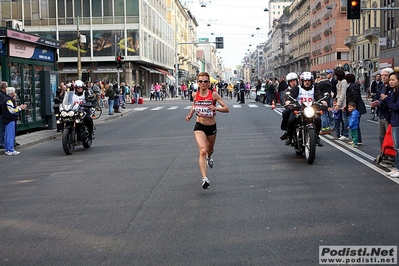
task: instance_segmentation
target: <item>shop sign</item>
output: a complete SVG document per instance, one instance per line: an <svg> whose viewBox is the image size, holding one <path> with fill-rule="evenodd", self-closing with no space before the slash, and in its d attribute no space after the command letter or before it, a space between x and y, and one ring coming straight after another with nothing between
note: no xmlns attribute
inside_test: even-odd
<svg viewBox="0 0 399 266"><path fill-rule="evenodd" d="M55 60L55 54L54 50L49 48L38 45L36 45L29 43L13 40L9 39L9 44L10 56L21 58L33 59L36 60L50 62L54 62Z"/></svg>

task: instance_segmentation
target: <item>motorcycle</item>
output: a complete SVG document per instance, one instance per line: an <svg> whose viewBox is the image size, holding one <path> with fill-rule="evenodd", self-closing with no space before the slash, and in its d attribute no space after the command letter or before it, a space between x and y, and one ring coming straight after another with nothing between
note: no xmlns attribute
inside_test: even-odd
<svg viewBox="0 0 399 266"><path fill-rule="evenodd" d="M74 103L73 99L74 95L74 91L66 91L62 104L60 104L59 108L59 112L57 120L57 124L63 124L62 137L62 145L64 152L68 155L72 154L75 146L81 145L85 148L90 148L92 144L92 140L94 139L94 129L91 137L90 135L88 127L84 121L85 115L91 115L86 113L85 109L91 109L91 103L82 103L84 104Z"/></svg>
<svg viewBox="0 0 399 266"><path fill-rule="evenodd" d="M308 164L312 164L314 162L316 153L317 137L315 123L315 117L317 112L320 112L320 116L321 114L320 107L323 106L321 102L329 97L329 93L325 93L323 98L317 101L303 101L300 103L290 95L290 92L285 93L294 103L290 105L295 115L295 132L293 136L293 141L292 145L297 155L301 155L304 153Z"/></svg>

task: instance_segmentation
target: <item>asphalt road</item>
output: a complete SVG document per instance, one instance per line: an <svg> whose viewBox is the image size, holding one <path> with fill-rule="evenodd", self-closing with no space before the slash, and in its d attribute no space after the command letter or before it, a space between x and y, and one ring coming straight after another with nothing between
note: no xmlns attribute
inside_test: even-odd
<svg viewBox="0 0 399 266"><path fill-rule="evenodd" d="M340 141L333 141L330 136L323 137L324 147L318 148L315 163L309 166L303 157L295 154L294 150L279 141L281 116L277 111L249 100L246 105L239 105L233 100L227 100L230 114L217 113L218 135L214 154L215 168L207 170L211 188L203 191L198 166L198 151L193 135L194 121L185 122L189 101L175 100L160 102L147 102L129 114L97 125L96 137L91 148L76 147L72 156L63 154L60 138L28 147L19 156L2 156L0 162L2 173L0 179L0 265L318 265L319 245L397 245L399 237L398 179L393 180L384 175L387 169L376 165L372 160L380 153L376 123L367 119L368 115L363 116L361 124L364 145L356 149Z"/></svg>

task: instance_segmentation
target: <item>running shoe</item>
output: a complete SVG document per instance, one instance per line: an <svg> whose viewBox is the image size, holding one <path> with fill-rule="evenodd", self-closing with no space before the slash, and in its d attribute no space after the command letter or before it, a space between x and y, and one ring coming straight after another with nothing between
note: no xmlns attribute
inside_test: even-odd
<svg viewBox="0 0 399 266"><path fill-rule="evenodd" d="M21 153L18 151L14 151L13 150L12 155L19 155Z"/></svg>
<svg viewBox="0 0 399 266"><path fill-rule="evenodd" d="M13 152L11 151L6 151L5 154L9 156L12 156L13 154Z"/></svg>
<svg viewBox="0 0 399 266"><path fill-rule="evenodd" d="M210 184L208 178L207 179L206 177L202 179L202 188L204 189L208 189Z"/></svg>
<svg viewBox="0 0 399 266"><path fill-rule="evenodd" d="M207 159L207 165L211 168L213 168L214 164L214 162L212 158L210 157L208 158Z"/></svg>

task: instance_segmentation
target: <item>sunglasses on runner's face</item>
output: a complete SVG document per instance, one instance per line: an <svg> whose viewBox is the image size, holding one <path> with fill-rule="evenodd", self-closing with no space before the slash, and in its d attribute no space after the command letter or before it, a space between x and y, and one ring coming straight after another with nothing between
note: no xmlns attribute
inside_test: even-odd
<svg viewBox="0 0 399 266"><path fill-rule="evenodd" d="M198 83L209 83L209 80L198 80Z"/></svg>

